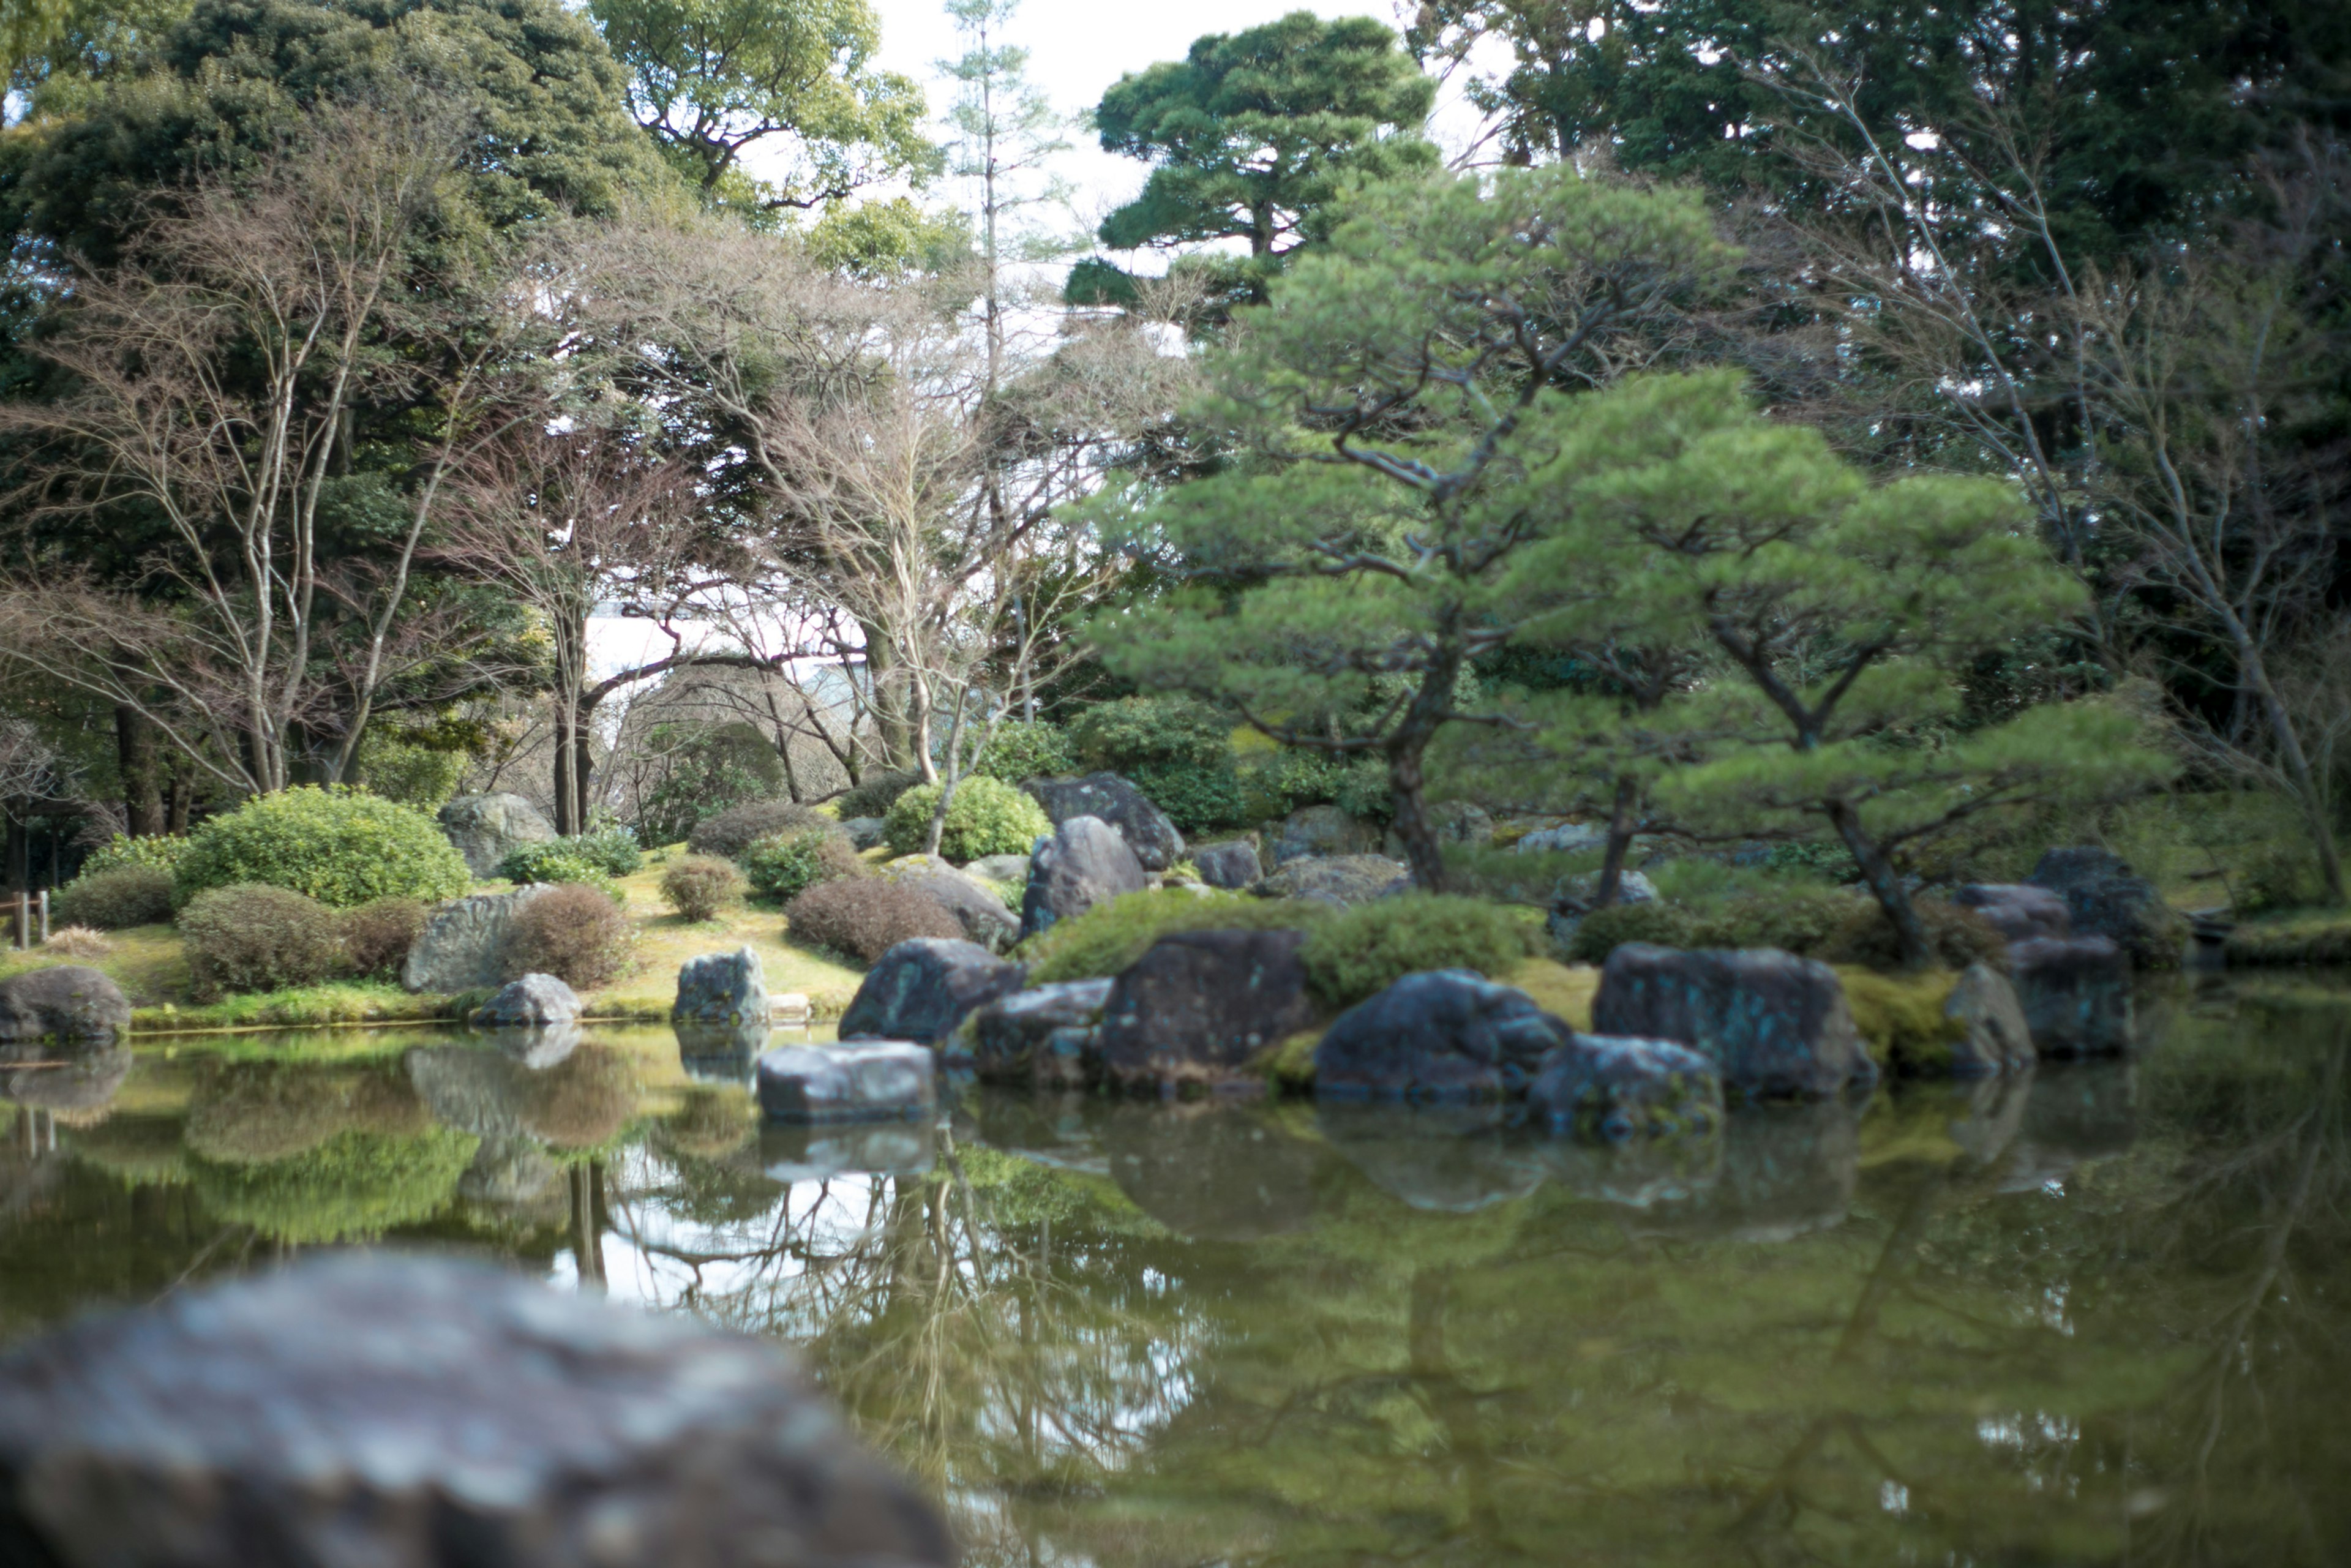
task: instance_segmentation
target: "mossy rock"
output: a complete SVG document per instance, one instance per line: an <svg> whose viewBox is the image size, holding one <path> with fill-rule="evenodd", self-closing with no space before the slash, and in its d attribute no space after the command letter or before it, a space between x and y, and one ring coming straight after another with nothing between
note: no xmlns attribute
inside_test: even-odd
<svg viewBox="0 0 2351 1568"><path fill-rule="evenodd" d="M1855 1022L1873 1059L1883 1069L1897 1072L1934 1075L1949 1074L1954 1062L1954 1048L1964 1040L1964 1025L1946 1014L1946 1006L1959 977L1956 971L1938 968L1898 977L1855 966L1836 966Z"/></svg>

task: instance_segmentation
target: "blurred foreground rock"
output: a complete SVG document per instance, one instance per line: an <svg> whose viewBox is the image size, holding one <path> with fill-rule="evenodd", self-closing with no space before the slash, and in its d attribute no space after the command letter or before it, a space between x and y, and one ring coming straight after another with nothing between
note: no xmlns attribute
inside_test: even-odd
<svg viewBox="0 0 2351 1568"><path fill-rule="evenodd" d="M256 1564L414 1568L445 1564L697 1568L910 1568L956 1560L943 1521L906 1481L866 1453L778 1346L551 1291L506 1271L430 1256L357 1253L309 1260L274 1274L174 1295L160 1305L82 1322L0 1359L0 1563L123 1568L246 1568Z"/></svg>

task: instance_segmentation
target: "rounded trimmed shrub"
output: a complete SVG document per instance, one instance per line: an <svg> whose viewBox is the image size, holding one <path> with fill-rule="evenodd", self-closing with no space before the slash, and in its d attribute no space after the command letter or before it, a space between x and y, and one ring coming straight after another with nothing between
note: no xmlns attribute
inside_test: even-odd
<svg viewBox="0 0 2351 1568"><path fill-rule="evenodd" d="M741 901L746 886L744 875L727 860L706 856L690 856L669 866L661 877L660 889L664 900L683 918L696 923L712 920L724 909Z"/></svg>
<svg viewBox="0 0 2351 1568"><path fill-rule="evenodd" d="M643 865L643 854L632 831L625 827L608 827L595 831L517 846L499 863L498 874L517 883L611 879L633 874Z"/></svg>
<svg viewBox="0 0 2351 1568"><path fill-rule="evenodd" d="M762 897L788 902L818 883L864 874L868 868L850 841L836 827L830 826L777 833L754 843L740 858L752 889Z"/></svg>
<svg viewBox="0 0 2351 1568"><path fill-rule="evenodd" d="M1062 728L1050 721L1008 720L998 725L970 771L1016 784L1027 779L1071 772L1076 756Z"/></svg>
<svg viewBox="0 0 2351 1568"><path fill-rule="evenodd" d="M473 883L463 858L431 817L418 810L353 789L305 786L250 799L235 810L207 821L191 833L175 874L176 894L183 902L208 889L260 883L287 889L338 908L350 908L381 898L403 895L434 903L460 895Z"/></svg>
<svg viewBox="0 0 2351 1568"><path fill-rule="evenodd" d="M937 852L950 861L960 862L992 855L1028 853L1039 836L1052 831L1052 822L1036 800L1018 787L981 774L960 779L948 806ZM892 804L885 820L885 840L899 854L922 852L932 818L944 789L944 784L924 784L907 789Z"/></svg>
<svg viewBox="0 0 2351 1568"><path fill-rule="evenodd" d="M1540 926L1504 905L1468 897L1416 893L1374 901L1339 911L1311 928L1300 956L1317 999L1334 1009L1354 1006L1411 973L1447 968L1468 969L1491 978L1506 974L1532 954Z"/></svg>
<svg viewBox="0 0 2351 1568"><path fill-rule="evenodd" d="M396 896L369 902L345 913L340 925L350 971L363 978L396 978L407 955L424 928L429 912L428 906L418 899Z"/></svg>
<svg viewBox="0 0 2351 1568"><path fill-rule="evenodd" d="M875 878L841 878L816 885L794 898L785 910L789 935L796 941L826 948L870 964L900 942L920 937L962 939L966 934L958 919L933 898L911 887Z"/></svg>
<svg viewBox="0 0 2351 1568"><path fill-rule="evenodd" d="M1696 923L1683 907L1658 902L1606 906L1583 916L1567 945L1568 957L1583 962L1602 965L1617 946L1628 943L1646 943L1683 949L1705 945L1696 939Z"/></svg>
<svg viewBox="0 0 2351 1568"><path fill-rule="evenodd" d="M192 995L204 1002L225 994L272 990L319 983L338 971L346 961L342 936L336 915L318 901L287 888L258 883L242 883L200 891L180 913L178 925L190 969Z"/></svg>
<svg viewBox="0 0 2351 1568"><path fill-rule="evenodd" d="M523 905L513 916L503 956L503 969L509 979L533 973L551 975L580 991L600 988L619 976L632 955L635 933L616 901L599 888L577 883L559 884Z"/></svg>
<svg viewBox="0 0 2351 1568"><path fill-rule="evenodd" d="M892 769L870 774L838 799L836 807L840 820L884 816L900 795L922 781L919 771L908 769Z"/></svg>
<svg viewBox="0 0 2351 1568"><path fill-rule="evenodd" d="M732 860L740 858L754 843L776 834L832 825L831 821L812 807L787 800L774 799L749 801L726 809L699 821L686 839L688 849L695 854Z"/></svg>
<svg viewBox="0 0 2351 1568"><path fill-rule="evenodd" d="M170 870L133 863L123 863L93 872L88 870L56 893L52 899L52 915L62 923L106 930L117 930L170 920L174 901L174 881Z"/></svg>

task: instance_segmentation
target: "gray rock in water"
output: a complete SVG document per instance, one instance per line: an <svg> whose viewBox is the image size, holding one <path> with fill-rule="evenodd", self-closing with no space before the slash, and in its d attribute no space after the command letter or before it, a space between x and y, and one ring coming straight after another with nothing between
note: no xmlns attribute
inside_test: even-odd
<svg viewBox="0 0 2351 1568"><path fill-rule="evenodd" d="M2008 977L1980 962L1964 969L1943 1007L1954 1033L1948 1070L1953 1077L1978 1078L2029 1071L2037 1060L2037 1051L2018 991Z"/></svg>
<svg viewBox="0 0 2351 1568"><path fill-rule="evenodd" d="M1530 1111L1555 1131L1616 1143L1645 1137L1707 1133L1721 1126L1725 1116L1721 1074L1710 1060L1688 1047L1669 1041L1580 1033L1544 1059L1529 1090Z"/></svg>
<svg viewBox="0 0 2351 1568"><path fill-rule="evenodd" d="M80 1040L110 1041L130 1029L132 1008L122 988L100 971L85 966L63 965L31 970L0 983L0 1041L39 1040Z"/></svg>
<svg viewBox="0 0 2351 1568"><path fill-rule="evenodd" d="M1255 843L1247 838L1196 847L1190 855L1205 883L1213 888L1234 890L1249 888L1260 880L1264 874Z"/></svg>
<svg viewBox="0 0 2351 1568"><path fill-rule="evenodd" d="M853 817L841 820L840 827L855 848L862 851L876 848L885 842L886 819L880 817Z"/></svg>
<svg viewBox="0 0 2351 1568"><path fill-rule="evenodd" d="M2067 903L2074 935L2105 937L2115 942L2136 967L2156 969L2173 967L2179 963L2189 934L2186 917L2171 908L2150 881L2135 873L2127 863L2107 851L2093 847L2052 849L2043 854L2026 882L2061 895Z"/></svg>
<svg viewBox="0 0 2351 1568"><path fill-rule="evenodd" d="M1033 936L1100 904L1146 886L1145 870L1125 841L1113 827L1093 817L1079 816L1060 823L1052 836L1040 838L1031 857L1031 867L1023 899L1020 930L1022 937Z"/></svg>
<svg viewBox="0 0 2351 1568"><path fill-rule="evenodd" d="M1108 823L1124 841L1146 872L1163 873L1185 856L1185 840L1168 817L1133 783L1116 773L1099 772L1080 777L1037 778L1025 780L1022 786L1039 803L1057 827L1075 818L1089 817Z"/></svg>
<svg viewBox="0 0 2351 1568"><path fill-rule="evenodd" d="M762 962L757 951L746 944L733 952L698 955L681 967L671 1018L674 1024L733 1028L766 1025L770 1016Z"/></svg>
<svg viewBox="0 0 2351 1568"><path fill-rule="evenodd" d="M993 953L1001 953L1018 940L1020 927L996 890L937 857L916 854L885 862L879 870L880 877L922 893L947 910L963 928L966 938Z"/></svg>
<svg viewBox="0 0 2351 1568"><path fill-rule="evenodd" d="M2064 898L2051 890L2026 883L1970 884L1959 887L1952 895L1953 904L1975 910L2010 942L2045 937L2067 937L2073 934L2070 909Z"/></svg>
<svg viewBox="0 0 2351 1568"><path fill-rule="evenodd" d="M518 795L505 792L455 797L441 808L438 818L443 831L464 857L470 872L478 878L496 875L501 863L513 851L526 845L554 841L559 836L551 823L529 800Z"/></svg>
<svg viewBox="0 0 2351 1568"><path fill-rule="evenodd" d="M688 1078L696 1082L747 1085L752 1082L756 1057L765 1049L771 1030L766 1021L736 1024L708 1023L674 1019L673 1029L678 1041L681 1067Z"/></svg>
<svg viewBox="0 0 2351 1568"><path fill-rule="evenodd" d="M1301 859L1370 854L1381 847L1383 836L1378 829L1350 815L1334 805L1304 806L1291 812L1280 825L1272 848L1272 862L1277 869Z"/></svg>
<svg viewBox="0 0 2351 1568"><path fill-rule="evenodd" d="M434 912L404 961L400 979L409 992L446 994L501 985L506 980L505 950L516 914L550 889L536 883L504 894L481 894L455 900Z"/></svg>
<svg viewBox="0 0 2351 1568"><path fill-rule="evenodd" d="M772 1048L758 1059L756 1088L758 1101L767 1116L775 1121L811 1124L912 1118L929 1114L935 1107L935 1059L927 1045L901 1040L850 1042L833 1046L795 1045Z"/></svg>
<svg viewBox="0 0 2351 1568"><path fill-rule="evenodd" d="M962 869L964 874L993 883L1008 883L1025 887L1029 867L1029 857L1025 854L1000 854L983 857L967 862Z"/></svg>
<svg viewBox="0 0 2351 1568"><path fill-rule="evenodd" d="M1266 898L1300 898L1344 908L1410 888L1409 869L1399 862L1371 854L1354 854L1332 858L1291 861L1254 885L1249 891Z"/></svg>
<svg viewBox="0 0 2351 1568"><path fill-rule="evenodd" d="M687 1314L656 1315L556 1291L502 1269L424 1254L354 1252L313 1258L246 1280L177 1291L157 1304L79 1322L16 1349L0 1363L0 1561L183 1568L246 1568L260 1563L433 1568L457 1562L516 1568L630 1568L729 1563L908 1568L956 1560L946 1524L914 1487L869 1454L778 1344L710 1330Z"/></svg>
<svg viewBox="0 0 2351 1568"><path fill-rule="evenodd" d="M1185 1086L1257 1082L1249 1069L1259 1055L1311 1024L1315 1017L1299 953L1304 938L1301 931L1189 931L1160 937L1133 966L1116 977L1099 1030L1102 1073L1109 1082L1131 1090L1165 1090Z"/></svg>
<svg viewBox="0 0 2351 1568"><path fill-rule="evenodd" d="M1337 1018L1319 1040L1313 1054L1317 1099L1496 1100L1523 1092L1544 1056L1573 1037L1569 1025L1542 1010L1526 994L1460 968L1408 975Z"/></svg>
<svg viewBox="0 0 2351 1568"><path fill-rule="evenodd" d="M2120 1054L2134 1044L2134 1023L2129 960L2120 946L2107 937L2095 935L2070 938L2038 938L2010 944L2009 954L2013 979L2034 1049L2041 1058L2075 1058Z"/></svg>
<svg viewBox="0 0 2351 1568"><path fill-rule="evenodd" d="M1852 1082L1874 1082L1877 1071L1861 1043L1839 977L1827 965L1772 949L1689 952L1637 943L1621 945L1609 955L1593 1003L1592 1026L1597 1034L1675 1041L1692 1047L1718 1065L1727 1089L1750 1099L1823 1096Z"/></svg>
<svg viewBox="0 0 2351 1568"><path fill-rule="evenodd" d="M486 1004L475 1012L470 1021L480 1028L504 1030L525 1030L577 1024L582 1006L569 986L556 977L537 973L524 976L503 986Z"/></svg>
<svg viewBox="0 0 2351 1568"><path fill-rule="evenodd" d="M984 1082L1050 1088L1081 1088L1096 1074L1099 1051L1098 1024L1107 1006L1114 982L1107 977L1038 987L993 1000L974 1012L966 1026L977 1076Z"/></svg>
<svg viewBox="0 0 2351 1568"><path fill-rule="evenodd" d="M838 1035L844 1040L862 1039L912 1040L931 1043L944 1040L977 1008L1019 988L1025 973L1021 966L1001 959L974 943L940 938L913 938L888 949L870 970L840 1022Z"/></svg>

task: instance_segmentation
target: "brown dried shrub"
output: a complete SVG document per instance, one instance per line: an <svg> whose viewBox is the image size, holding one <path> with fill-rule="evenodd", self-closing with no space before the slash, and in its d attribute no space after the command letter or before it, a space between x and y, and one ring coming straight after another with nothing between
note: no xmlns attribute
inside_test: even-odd
<svg viewBox="0 0 2351 1568"><path fill-rule="evenodd" d="M699 923L713 920L725 908L740 901L747 887L742 873L727 860L696 855L678 861L664 873L659 885L663 897L684 920Z"/></svg>
<svg viewBox="0 0 2351 1568"><path fill-rule="evenodd" d="M317 984L340 969L346 956L335 913L309 897L288 889L249 883L211 889L198 894L180 914L178 925L190 970L190 989L193 999L209 1002L226 993L257 992Z"/></svg>
<svg viewBox="0 0 2351 1568"><path fill-rule="evenodd" d="M617 903L602 890L579 883L562 883L534 899L516 914L507 940L504 968L509 979L534 972L554 976L580 991L601 987L620 975L633 951L633 930Z"/></svg>
<svg viewBox="0 0 2351 1568"><path fill-rule="evenodd" d="M880 879L845 878L820 883L796 896L785 910L789 936L796 941L824 947L869 964L898 943L918 937L962 938L966 933L957 919L935 899L913 888Z"/></svg>
<svg viewBox="0 0 2351 1568"><path fill-rule="evenodd" d="M352 972L360 977L396 978L407 955L423 931L430 911L423 900L402 896L392 896L369 902L344 913L341 918L342 936Z"/></svg>

